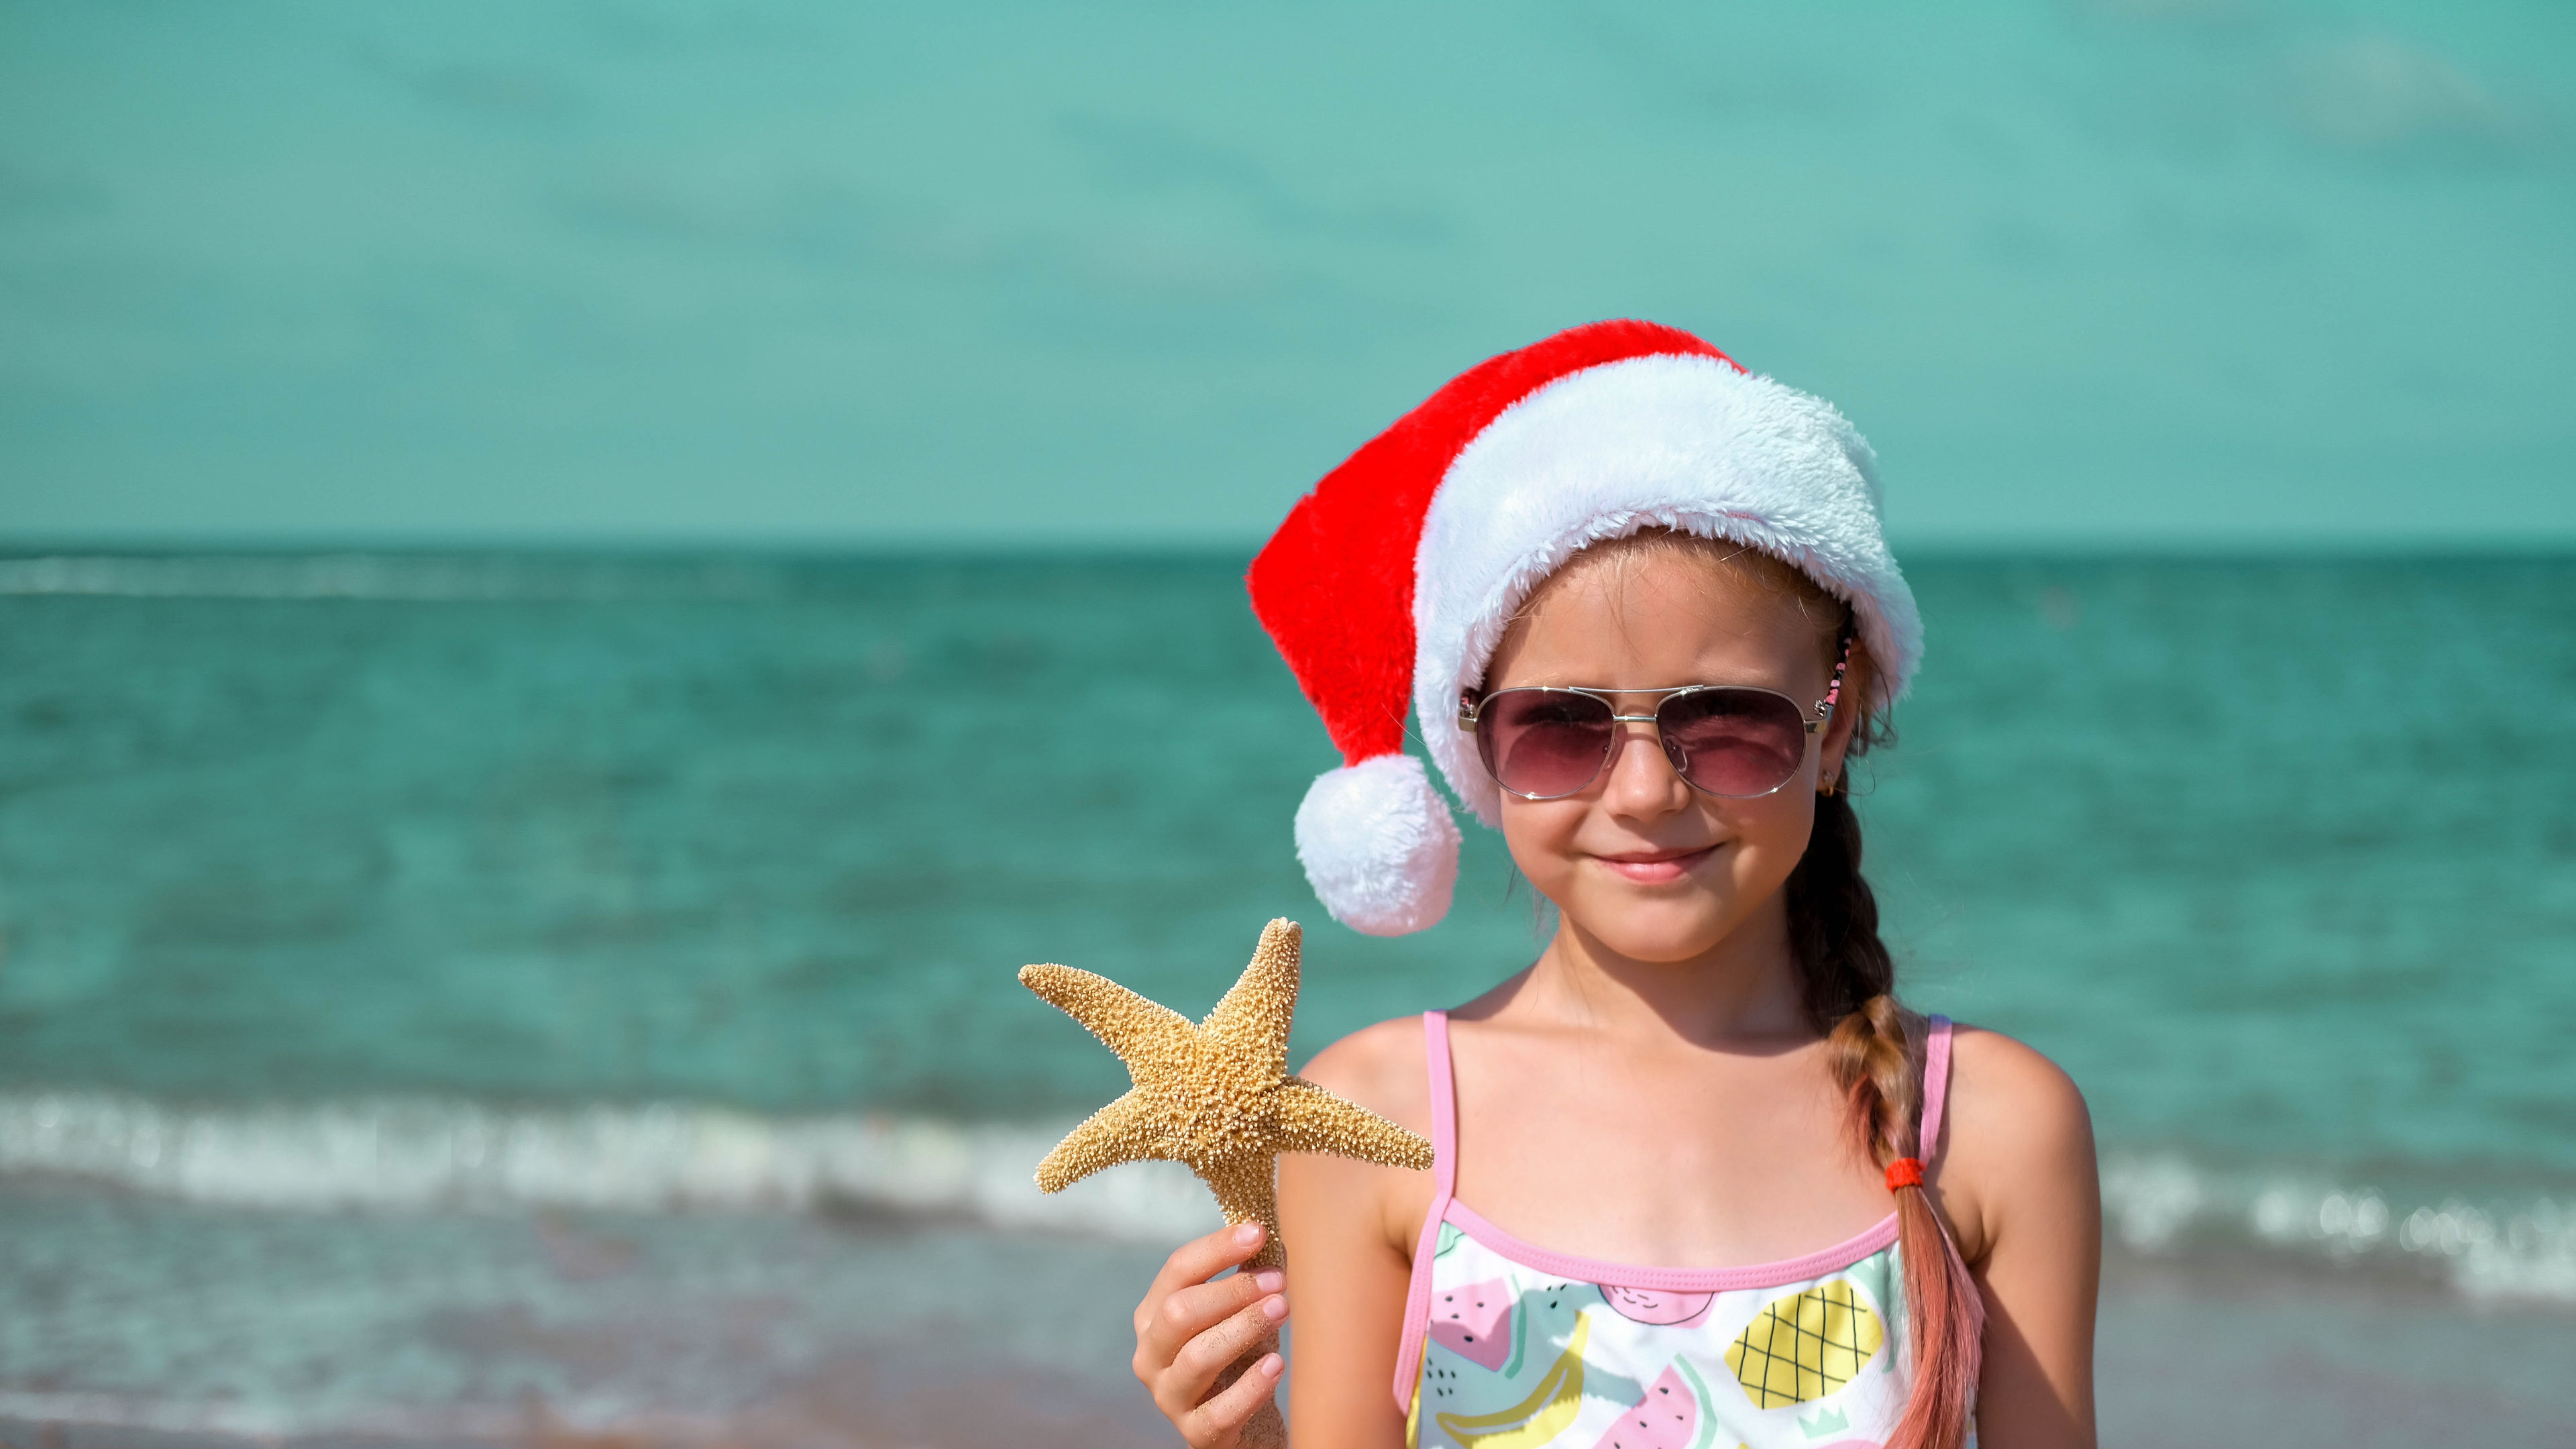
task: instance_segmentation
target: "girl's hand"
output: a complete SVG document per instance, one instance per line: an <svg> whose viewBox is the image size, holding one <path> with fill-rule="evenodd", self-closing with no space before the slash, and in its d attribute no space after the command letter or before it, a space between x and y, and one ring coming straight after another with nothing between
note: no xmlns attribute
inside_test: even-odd
<svg viewBox="0 0 2576 1449"><path fill-rule="evenodd" d="M1132 1367L1160 1409L1193 1449L1233 1449L1265 1440L1264 1428L1277 1423L1274 1394L1285 1364L1277 1351L1263 1352L1240 1376L1221 1383L1230 1368L1266 1346L1274 1349L1279 1328L1289 1314L1282 1273L1274 1270L1240 1273L1219 1282L1209 1279L1250 1259L1263 1242L1263 1227L1254 1222L1224 1229L1183 1245L1170 1256L1134 1314L1137 1345ZM1246 1435L1257 1416L1265 1423Z"/></svg>

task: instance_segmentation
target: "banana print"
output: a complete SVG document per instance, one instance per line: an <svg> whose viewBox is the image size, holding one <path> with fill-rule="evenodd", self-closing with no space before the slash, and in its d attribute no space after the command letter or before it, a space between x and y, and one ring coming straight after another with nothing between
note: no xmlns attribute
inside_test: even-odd
<svg viewBox="0 0 2576 1449"><path fill-rule="evenodd" d="M1583 1408L1584 1351L1591 1327L1591 1315L1579 1314L1569 1343L1526 1399L1510 1408L1482 1415L1437 1414L1435 1419L1443 1432L1462 1449L1536 1449L1552 1440L1573 1421Z"/></svg>

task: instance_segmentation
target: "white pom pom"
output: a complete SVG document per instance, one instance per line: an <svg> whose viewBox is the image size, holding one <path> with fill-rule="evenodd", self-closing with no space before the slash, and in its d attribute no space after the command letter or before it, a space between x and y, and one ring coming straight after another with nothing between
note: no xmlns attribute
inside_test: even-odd
<svg viewBox="0 0 2576 1449"><path fill-rule="evenodd" d="M1450 905L1458 867L1460 831L1417 758L1392 753L1326 772L1311 785L1295 817L1295 837L1299 858L1319 899L1334 918L1364 933L1388 937L1423 930L1442 919Z"/></svg>

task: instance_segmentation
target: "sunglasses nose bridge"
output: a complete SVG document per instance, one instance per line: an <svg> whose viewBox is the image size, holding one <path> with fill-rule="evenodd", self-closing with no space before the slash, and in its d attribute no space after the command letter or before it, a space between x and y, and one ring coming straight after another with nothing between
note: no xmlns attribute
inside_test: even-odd
<svg viewBox="0 0 2576 1449"><path fill-rule="evenodd" d="M1594 775L1594 783L1617 775L1624 752L1632 743L1648 745L1652 754L1661 756L1675 778L1687 782L1685 758L1674 741L1663 732L1662 709L1679 691L1640 691L1606 691L1591 696L1611 711L1606 720L1612 725ZM1645 713L1622 713L1612 700L1601 695L1611 693L1651 696L1652 709Z"/></svg>
<svg viewBox="0 0 2576 1449"><path fill-rule="evenodd" d="M1675 781L1687 785L1686 762L1673 740L1664 733L1659 714L1613 714L1609 718L1613 722L1611 735L1605 746L1601 765L1595 776L1596 781L1614 779L1621 771L1626 751L1632 747L1644 747L1647 759L1661 758L1669 773L1664 789Z"/></svg>

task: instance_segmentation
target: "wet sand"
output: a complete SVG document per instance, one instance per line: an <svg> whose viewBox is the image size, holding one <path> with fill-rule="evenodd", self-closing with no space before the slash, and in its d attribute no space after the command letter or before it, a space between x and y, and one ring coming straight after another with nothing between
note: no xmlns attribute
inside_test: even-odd
<svg viewBox="0 0 2576 1449"><path fill-rule="evenodd" d="M2115 1258L2107 1267L2096 1371L2104 1446L2243 1446L2247 1449L2408 1449L2462 1442L2528 1445L2576 1443L2576 1312L2563 1305L2475 1305L2433 1282L2253 1263L2173 1263Z"/></svg>

